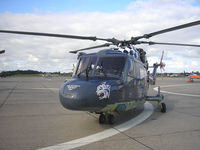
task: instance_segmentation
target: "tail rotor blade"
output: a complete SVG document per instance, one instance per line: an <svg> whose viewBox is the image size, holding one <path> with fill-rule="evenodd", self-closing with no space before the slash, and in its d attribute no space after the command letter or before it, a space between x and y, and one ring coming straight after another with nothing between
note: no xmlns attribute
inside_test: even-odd
<svg viewBox="0 0 200 150"><path fill-rule="evenodd" d="M164 52L163 50L162 53L160 63L162 63Z"/></svg>

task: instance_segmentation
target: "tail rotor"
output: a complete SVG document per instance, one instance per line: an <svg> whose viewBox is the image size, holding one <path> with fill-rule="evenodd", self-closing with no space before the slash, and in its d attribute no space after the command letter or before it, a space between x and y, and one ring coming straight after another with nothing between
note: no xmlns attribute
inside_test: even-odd
<svg viewBox="0 0 200 150"><path fill-rule="evenodd" d="M167 65L163 62L164 51L162 51L162 53L160 61L160 68L162 79L163 79L162 71L165 71L164 67Z"/></svg>

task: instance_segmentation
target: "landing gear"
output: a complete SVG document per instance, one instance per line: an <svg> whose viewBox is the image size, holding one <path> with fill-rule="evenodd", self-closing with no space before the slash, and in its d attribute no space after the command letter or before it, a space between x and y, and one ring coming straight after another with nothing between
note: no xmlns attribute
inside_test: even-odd
<svg viewBox="0 0 200 150"><path fill-rule="evenodd" d="M159 107L161 112L164 113L166 113L166 108L167 110L166 105L164 102L164 97L165 96L161 95L161 98L158 102L158 107ZM160 92L160 89L159 90Z"/></svg>
<svg viewBox="0 0 200 150"><path fill-rule="evenodd" d="M106 121L106 116L104 114L100 114L99 118L99 122L100 124L104 124Z"/></svg>
<svg viewBox="0 0 200 150"><path fill-rule="evenodd" d="M167 112L166 111L166 104L165 103L161 103L160 106L160 111L163 113Z"/></svg>
<svg viewBox="0 0 200 150"><path fill-rule="evenodd" d="M108 116L108 121L110 125L111 123L111 125L115 123L115 119L114 115L110 114Z"/></svg>
<svg viewBox="0 0 200 150"><path fill-rule="evenodd" d="M111 114L108 114L106 115L102 113L101 115L100 113L99 119L99 123L102 124L106 123L106 119L110 125L111 123L111 125L115 123L115 116Z"/></svg>
<svg viewBox="0 0 200 150"><path fill-rule="evenodd" d="M193 82L193 79L188 79L187 82Z"/></svg>
<svg viewBox="0 0 200 150"><path fill-rule="evenodd" d="M161 93L160 95L160 87L158 87L158 94L155 96L148 96L146 97L146 101L157 101L158 103L158 107L162 113L166 113L167 107L166 109L166 104L164 102L164 97Z"/></svg>

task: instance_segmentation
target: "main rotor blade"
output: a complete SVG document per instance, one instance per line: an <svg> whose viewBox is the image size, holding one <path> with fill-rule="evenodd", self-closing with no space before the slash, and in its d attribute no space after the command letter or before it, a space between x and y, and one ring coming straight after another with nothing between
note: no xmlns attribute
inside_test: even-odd
<svg viewBox="0 0 200 150"><path fill-rule="evenodd" d="M97 39L96 37L88 36L79 36L73 35L57 34L49 33L33 32L20 31L6 30L0 30L1 33L5 33L18 34L28 35L41 36L55 37L64 38L80 39L85 40L91 40L96 41Z"/></svg>
<svg viewBox="0 0 200 150"><path fill-rule="evenodd" d="M80 51L83 51L92 49L104 47L107 47L113 44L109 43L106 43L101 45L85 48L81 49L72 51L70 51L70 53L74 53L75 54Z"/></svg>
<svg viewBox="0 0 200 150"><path fill-rule="evenodd" d="M199 20L197 21L196 21L180 25L169 28L154 32L147 34L142 35L144 36L133 37L132 39L136 41L142 38L149 38L153 36L169 32L181 29L186 28L193 26L199 25L200 24L200 20Z"/></svg>
<svg viewBox="0 0 200 150"><path fill-rule="evenodd" d="M157 44L164 45L170 45L183 46L189 46L196 47L200 47L200 45L188 44L174 43L166 43L160 42L156 42L148 41L150 42L144 41L137 41L136 44L146 44L153 45Z"/></svg>
<svg viewBox="0 0 200 150"><path fill-rule="evenodd" d="M0 30L0 33L4 33L17 34L27 35L42 36L52 37L67 38L75 39L88 40L94 40L92 41L100 40L104 41L111 42L115 45L118 45L121 41L118 40L114 38L108 38L106 39L102 38L98 38L95 36L79 36L75 35L59 34L48 33L36 32L32 32L22 31L6 30Z"/></svg>

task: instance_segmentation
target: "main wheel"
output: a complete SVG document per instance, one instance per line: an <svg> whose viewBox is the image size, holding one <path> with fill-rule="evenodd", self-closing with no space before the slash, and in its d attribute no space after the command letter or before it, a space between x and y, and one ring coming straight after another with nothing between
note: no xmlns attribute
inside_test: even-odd
<svg viewBox="0 0 200 150"><path fill-rule="evenodd" d="M166 112L166 107L165 103L161 103L161 112L164 113Z"/></svg>
<svg viewBox="0 0 200 150"><path fill-rule="evenodd" d="M108 120L109 124L114 124L115 123L115 119L114 115L110 114L108 116Z"/></svg>
<svg viewBox="0 0 200 150"><path fill-rule="evenodd" d="M100 114L99 118L99 122L100 124L104 124L106 121L106 116L104 114Z"/></svg>

